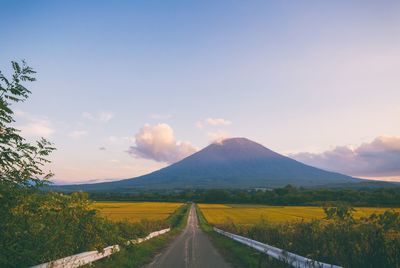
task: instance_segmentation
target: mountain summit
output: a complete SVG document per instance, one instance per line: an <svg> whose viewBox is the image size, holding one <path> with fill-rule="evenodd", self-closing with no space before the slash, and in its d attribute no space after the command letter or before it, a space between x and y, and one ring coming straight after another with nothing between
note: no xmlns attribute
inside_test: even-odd
<svg viewBox="0 0 400 268"><path fill-rule="evenodd" d="M297 186L318 186L343 183L356 182L360 180L338 173L330 172L306 165L290 158L279 154L257 143L245 138L231 138L214 143L176 163L162 169L140 177L113 182L67 186L72 190L82 189L88 191L114 190L119 191L127 191L143 189L201 188L261 188L280 187L289 184Z"/></svg>

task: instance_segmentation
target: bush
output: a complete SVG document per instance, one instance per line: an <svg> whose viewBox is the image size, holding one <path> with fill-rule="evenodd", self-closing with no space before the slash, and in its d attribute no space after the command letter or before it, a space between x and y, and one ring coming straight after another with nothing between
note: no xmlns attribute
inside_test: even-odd
<svg viewBox="0 0 400 268"><path fill-rule="evenodd" d="M119 236L128 239L126 240L130 240L147 236L149 233L163 229L168 228L168 222L159 220L157 221L141 220L140 222L136 223L131 223L126 221L122 221L115 223L118 229Z"/></svg>
<svg viewBox="0 0 400 268"><path fill-rule="evenodd" d="M2 213L2 218L0 225L2 232L0 239L0 249L1 253L0 262L0 267L22 267L41 263L78 253L89 250L100 249L112 244L122 241L118 227L98 215L96 211L91 208L86 193L74 193L70 195L65 195L57 193L49 193L45 194L34 192L28 194L24 191L7 200L1 197Z"/></svg>
<svg viewBox="0 0 400 268"><path fill-rule="evenodd" d="M374 214L368 217L356 220L351 217L351 210L332 208L327 214L330 220L315 220L311 222L302 222L282 224L272 224L264 220L257 224L252 226L236 225L232 222L228 222L218 227L225 230L245 236L312 259L346 267L400 267L400 214L390 209L383 214L379 215Z"/></svg>

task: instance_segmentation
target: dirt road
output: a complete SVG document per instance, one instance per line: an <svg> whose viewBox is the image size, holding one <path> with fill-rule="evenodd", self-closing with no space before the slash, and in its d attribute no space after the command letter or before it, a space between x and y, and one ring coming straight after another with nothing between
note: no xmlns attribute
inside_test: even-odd
<svg viewBox="0 0 400 268"><path fill-rule="evenodd" d="M157 255L153 262L146 266L147 267L184 268L182 267L214 268L212 267L219 268L231 267L221 256L212 244L207 235L199 228L198 223L195 206L192 204L189 215L187 225L184 230L161 254Z"/></svg>

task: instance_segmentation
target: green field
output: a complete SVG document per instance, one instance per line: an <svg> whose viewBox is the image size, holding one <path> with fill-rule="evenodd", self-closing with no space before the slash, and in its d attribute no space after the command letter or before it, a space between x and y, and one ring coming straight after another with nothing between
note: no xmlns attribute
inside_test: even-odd
<svg viewBox="0 0 400 268"><path fill-rule="evenodd" d="M321 207L301 206L267 206L259 205L215 204L199 204L199 207L202 211L205 217L210 224L221 224L226 222L229 220L237 224L254 224L263 219L273 223L281 223L297 221L309 221L313 219L322 219L325 217L325 213ZM388 209L386 208L380 208L365 207L361 208L355 208L354 216L357 218L367 216L373 213L382 213ZM400 211L398 207L395 211Z"/></svg>
<svg viewBox="0 0 400 268"><path fill-rule="evenodd" d="M163 220L167 218L178 208L183 204L180 203L154 202L95 202L94 206L101 214L110 219L114 221L121 221L138 222L142 220L147 220L152 221L159 220Z"/></svg>

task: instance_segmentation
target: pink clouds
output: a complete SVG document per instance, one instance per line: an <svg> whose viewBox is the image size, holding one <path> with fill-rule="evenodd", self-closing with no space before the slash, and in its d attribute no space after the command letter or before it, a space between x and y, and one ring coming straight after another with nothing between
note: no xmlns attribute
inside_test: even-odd
<svg viewBox="0 0 400 268"><path fill-rule="evenodd" d="M381 136L368 143L364 143L354 149L347 146L339 146L333 149L319 154L307 153L299 153L290 156L295 159L310 165L355 176L377 177L396 176L400 176L400 137L392 136Z"/></svg>
<svg viewBox="0 0 400 268"><path fill-rule="evenodd" d="M147 124L139 130L139 131L135 136L135 140L136 146L131 146L128 151L128 153L138 158L142 158L151 159L159 162L174 163L196 152L196 148L192 146L189 142L177 141L174 136L172 128L168 124L162 123L164 124L151 125Z"/></svg>

